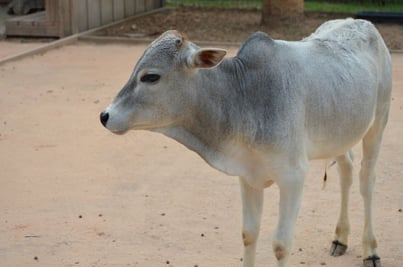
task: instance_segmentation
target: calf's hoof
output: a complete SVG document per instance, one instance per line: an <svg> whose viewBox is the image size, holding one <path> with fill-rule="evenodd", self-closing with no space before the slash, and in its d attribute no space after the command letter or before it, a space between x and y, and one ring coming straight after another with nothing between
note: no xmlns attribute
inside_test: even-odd
<svg viewBox="0 0 403 267"><path fill-rule="evenodd" d="M347 245L345 245L341 243L337 240L334 240L332 243L329 254L332 256L336 257L344 255L347 249Z"/></svg>
<svg viewBox="0 0 403 267"><path fill-rule="evenodd" d="M372 256L371 256L363 260L363 263L364 267L381 267L380 257L379 257L375 255L374 255Z"/></svg>

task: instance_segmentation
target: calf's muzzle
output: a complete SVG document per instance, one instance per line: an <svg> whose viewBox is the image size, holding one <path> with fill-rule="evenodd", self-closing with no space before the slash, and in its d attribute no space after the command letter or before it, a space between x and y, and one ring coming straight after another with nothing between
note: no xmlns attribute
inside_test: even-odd
<svg viewBox="0 0 403 267"><path fill-rule="evenodd" d="M109 118L109 113L104 111L102 112L101 112L100 116L100 120L103 126L106 127L107 122Z"/></svg>

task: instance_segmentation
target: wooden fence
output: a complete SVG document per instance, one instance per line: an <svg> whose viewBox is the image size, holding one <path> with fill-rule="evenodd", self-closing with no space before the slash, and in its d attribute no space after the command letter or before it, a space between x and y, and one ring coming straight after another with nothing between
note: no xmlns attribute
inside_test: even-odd
<svg viewBox="0 0 403 267"><path fill-rule="evenodd" d="M26 16L11 18L6 21L6 34L9 36L37 36L62 37L81 32L104 25L141 13L162 7L164 1L160 0L45 0L45 11L36 13Z"/></svg>

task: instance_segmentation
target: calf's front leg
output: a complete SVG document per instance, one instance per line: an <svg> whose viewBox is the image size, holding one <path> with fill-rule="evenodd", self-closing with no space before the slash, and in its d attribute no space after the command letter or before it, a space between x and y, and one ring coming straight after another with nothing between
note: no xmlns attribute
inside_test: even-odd
<svg viewBox="0 0 403 267"><path fill-rule="evenodd" d="M247 182L245 178L240 177L241 193L243 212L243 224L242 235L244 246L243 263L243 267L253 267L255 263L256 245L259 233L260 227L261 218L263 202L263 189L256 189L251 187Z"/></svg>
<svg viewBox="0 0 403 267"><path fill-rule="evenodd" d="M273 250L276 258L277 258L277 267L287 267L290 256L295 226L301 204L305 172L296 172L293 176L286 177L277 183L279 187L280 191L279 217L278 224L273 237Z"/></svg>

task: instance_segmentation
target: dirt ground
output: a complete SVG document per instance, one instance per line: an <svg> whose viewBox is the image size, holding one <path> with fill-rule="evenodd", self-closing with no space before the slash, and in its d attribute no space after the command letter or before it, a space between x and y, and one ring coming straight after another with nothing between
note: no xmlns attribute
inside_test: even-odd
<svg viewBox="0 0 403 267"><path fill-rule="evenodd" d="M241 202L237 178L227 176L211 168L196 155L177 143L161 135L148 132L131 132L124 136L116 136L105 130L99 122L99 112L105 108L124 84L145 47L141 45L98 45L82 42L0 66L0 265L14 267L37 266L99 266L112 267L135 266L187 266L194 267L241 266L242 247L241 234ZM328 256L328 249L331 243L339 209L339 187L335 168L330 169L327 188L322 191L323 161L312 162L304 193L304 199L298 221L290 266L319 267L361 266L361 235L363 227L363 211L357 178L352 188L351 207L351 234L348 253L339 259ZM403 145L401 141L403 134L403 54L393 54L394 70L394 87L391 113L378 166L378 177L375 193L375 206L374 219L383 267L401 267L403 262L403 239L402 235L403 215ZM275 259L271 250L271 236L277 221L278 189L274 186L266 190L264 213L257 255L257 266L274 266ZM359 169L360 149L358 145L355 150L355 177ZM229 48L231 56L237 49Z"/></svg>
<svg viewBox="0 0 403 267"><path fill-rule="evenodd" d="M99 32L98 35L118 36L132 38L145 38L143 37L155 38L163 32L169 29L175 29L186 33L190 39L197 41L202 41L241 42L252 33L258 31L262 31L267 33L275 39L292 40L299 40L311 34L322 23L330 19L351 17L351 14L320 13L316 12L307 12L305 16L304 20L286 21L277 18L273 18L268 25L264 26L260 25L261 15L259 11L253 10L221 9L207 8L182 8L174 10L168 10L165 12L138 18L121 25ZM403 50L403 25L385 24L376 24L388 47L393 50Z"/></svg>

